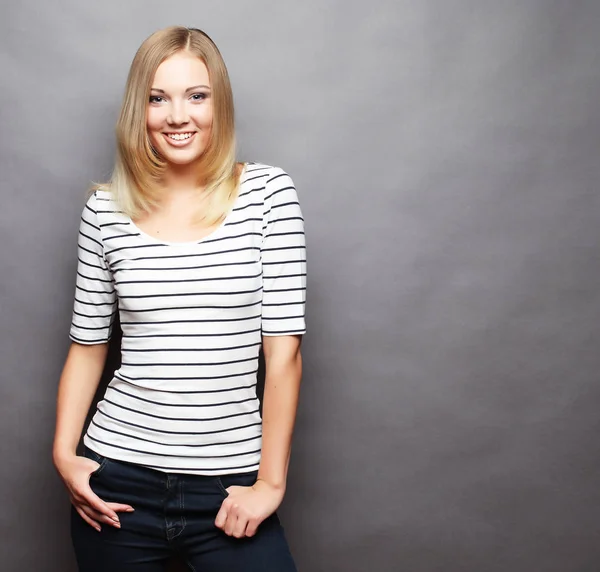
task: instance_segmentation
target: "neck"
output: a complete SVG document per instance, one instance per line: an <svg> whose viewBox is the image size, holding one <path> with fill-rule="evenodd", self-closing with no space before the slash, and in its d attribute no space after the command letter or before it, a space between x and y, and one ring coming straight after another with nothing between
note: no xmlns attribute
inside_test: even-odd
<svg viewBox="0 0 600 572"><path fill-rule="evenodd" d="M163 183L165 191L170 195L175 195L193 193L203 190L203 186L199 178L197 170L192 163L187 165L170 165L163 176Z"/></svg>

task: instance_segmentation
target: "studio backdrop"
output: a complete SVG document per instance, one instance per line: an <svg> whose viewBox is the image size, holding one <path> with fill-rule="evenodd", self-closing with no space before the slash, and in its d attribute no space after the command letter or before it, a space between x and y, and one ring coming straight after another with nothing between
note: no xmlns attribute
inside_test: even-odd
<svg viewBox="0 0 600 572"><path fill-rule="evenodd" d="M241 1L23 1L2 3L0 19L0 263L1 367L0 568L7 572L75 572L69 536L69 500L51 462L57 384L66 354L74 290L78 223L90 182L108 179L114 156L114 127L129 66L139 44L155 30L175 23L200 28L213 37L228 64L235 95L240 159L283 167L294 178L306 222L308 253L307 333L303 342L304 378L287 493L280 515L301 572L596 572L600 566L600 245L600 4L593 0L511 0Z"/></svg>

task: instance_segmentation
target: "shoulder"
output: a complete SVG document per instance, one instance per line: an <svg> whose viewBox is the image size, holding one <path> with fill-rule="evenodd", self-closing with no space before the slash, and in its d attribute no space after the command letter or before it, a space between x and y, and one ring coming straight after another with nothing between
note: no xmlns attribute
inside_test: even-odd
<svg viewBox="0 0 600 572"><path fill-rule="evenodd" d="M85 207L91 209L99 219L105 219L122 218L123 213L113 196L112 192L107 188L103 187L92 190Z"/></svg>
<svg viewBox="0 0 600 572"><path fill-rule="evenodd" d="M106 187L101 187L94 190L90 198L94 197L98 209L106 210L108 207L112 210L117 210L117 204L110 189Z"/></svg>
<svg viewBox="0 0 600 572"><path fill-rule="evenodd" d="M249 190L257 190L260 188L264 194L264 200L268 201L276 194L287 191L296 194L295 186L290 176L287 171L280 167L259 163L247 162L242 184Z"/></svg>
<svg viewBox="0 0 600 572"><path fill-rule="evenodd" d="M96 212L100 209L105 209L109 204L112 209L116 204L109 189L102 187L100 188L93 189L89 192L86 204L86 208L90 209Z"/></svg>
<svg viewBox="0 0 600 572"><path fill-rule="evenodd" d="M91 191L84 206L82 216L82 223L89 227L93 227L98 233L101 241L104 234L103 227L118 224L123 224L126 220L122 212L113 198L110 190L103 188L98 188Z"/></svg>
<svg viewBox="0 0 600 572"><path fill-rule="evenodd" d="M266 164L253 162L247 162L243 178L244 181L261 181L266 185L271 183L276 179L284 177L290 178L289 174L283 168Z"/></svg>

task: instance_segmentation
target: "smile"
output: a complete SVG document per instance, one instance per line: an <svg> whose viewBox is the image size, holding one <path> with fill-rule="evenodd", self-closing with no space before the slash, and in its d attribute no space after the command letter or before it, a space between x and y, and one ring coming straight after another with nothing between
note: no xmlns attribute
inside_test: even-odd
<svg viewBox="0 0 600 572"><path fill-rule="evenodd" d="M194 132L189 132L185 133L166 133L165 135L171 139L176 141L180 141L185 140L191 138L194 134Z"/></svg>
<svg viewBox="0 0 600 572"><path fill-rule="evenodd" d="M167 133L163 132L162 134L165 138L167 144L174 148L187 148L195 138L196 132Z"/></svg>

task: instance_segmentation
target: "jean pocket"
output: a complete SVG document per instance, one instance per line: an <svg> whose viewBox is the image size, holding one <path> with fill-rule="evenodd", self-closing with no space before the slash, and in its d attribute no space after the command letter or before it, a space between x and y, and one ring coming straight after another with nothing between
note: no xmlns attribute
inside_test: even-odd
<svg viewBox="0 0 600 572"><path fill-rule="evenodd" d="M227 498L229 495L223 482L220 477L216 476L216 482L219 489L224 498Z"/></svg>
<svg viewBox="0 0 600 572"><path fill-rule="evenodd" d="M252 471L247 473L229 474L221 475L216 477L217 484L223 495L226 499L229 494L226 489L231 486L244 486L248 487L254 485L257 479L258 471Z"/></svg>
<svg viewBox="0 0 600 572"><path fill-rule="evenodd" d="M101 455L90 449L86 446L84 447L83 456L92 460L98 463L99 467L94 471L90 474L90 478L94 478L99 476L106 466L108 462L107 458Z"/></svg>

